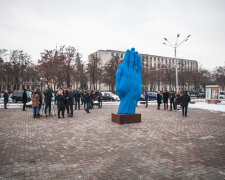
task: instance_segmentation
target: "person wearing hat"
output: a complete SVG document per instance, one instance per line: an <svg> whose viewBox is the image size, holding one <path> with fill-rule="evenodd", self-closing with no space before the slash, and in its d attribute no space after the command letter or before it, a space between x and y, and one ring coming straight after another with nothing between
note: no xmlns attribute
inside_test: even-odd
<svg viewBox="0 0 225 180"><path fill-rule="evenodd" d="M24 91L22 95L23 111L25 111L27 100L27 93L25 88Z"/></svg>
<svg viewBox="0 0 225 180"><path fill-rule="evenodd" d="M188 104L190 101L190 97L187 93L187 92L186 90L182 96L181 95L181 100L182 112L182 116L188 117L187 116Z"/></svg>

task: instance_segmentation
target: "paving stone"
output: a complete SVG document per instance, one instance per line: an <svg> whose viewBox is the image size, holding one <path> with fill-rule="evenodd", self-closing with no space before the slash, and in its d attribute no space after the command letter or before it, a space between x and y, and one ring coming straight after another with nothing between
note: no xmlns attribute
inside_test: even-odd
<svg viewBox="0 0 225 180"><path fill-rule="evenodd" d="M181 112L173 112L162 110L157 110L155 106L150 106L146 108L142 105L137 108L137 113L142 113L142 122L137 124L127 124L121 125L111 122L111 113L116 113L118 106L105 105L102 109L94 108L89 115L82 109L74 112L74 118L69 118L59 119L55 116L47 118L33 119L31 108L24 112L19 109L0 109L0 179L136 179L193 179L214 179L219 180L225 179L225 119L223 114L197 109L190 109L187 118L181 116Z"/></svg>

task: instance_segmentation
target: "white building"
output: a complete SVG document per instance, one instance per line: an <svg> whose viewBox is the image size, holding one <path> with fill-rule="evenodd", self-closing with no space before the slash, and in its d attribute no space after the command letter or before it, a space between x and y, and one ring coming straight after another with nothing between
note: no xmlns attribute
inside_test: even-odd
<svg viewBox="0 0 225 180"><path fill-rule="evenodd" d="M183 70L190 71L197 70L198 68L198 63L196 60L192 60L177 58L168 57L155 55L147 54L143 54L139 53L142 59L142 67L148 68L151 69L159 69L163 66L165 68L169 68L167 69L174 68L177 64L178 68L178 71ZM88 56L88 60L90 60L92 55L100 59L101 61L102 66L103 66L110 60L115 56L117 56L121 58L121 60L122 60L125 54L125 51L109 50L98 50L97 52L93 53ZM104 87L102 84L100 87Z"/></svg>

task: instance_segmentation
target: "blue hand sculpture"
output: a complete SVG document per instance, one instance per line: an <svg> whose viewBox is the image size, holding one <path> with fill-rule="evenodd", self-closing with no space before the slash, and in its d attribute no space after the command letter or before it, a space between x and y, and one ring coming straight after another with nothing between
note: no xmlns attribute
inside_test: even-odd
<svg viewBox="0 0 225 180"><path fill-rule="evenodd" d="M122 66L120 65L117 66L116 79L116 90L118 95L120 99L120 103L119 108L117 114L134 114L136 109L136 105L140 98L141 94L141 77L142 63L141 58L135 50L133 47L131 50L127 50L124 57L122 64Z"/></svg>

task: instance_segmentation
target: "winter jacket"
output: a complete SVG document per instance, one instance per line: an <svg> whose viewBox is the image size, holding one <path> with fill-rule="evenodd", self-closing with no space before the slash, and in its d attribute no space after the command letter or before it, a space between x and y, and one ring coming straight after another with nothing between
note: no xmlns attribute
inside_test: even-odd
<svg viewBox="0 0 225 180"><path fill-rule="evenodd" d="M63 91L63 95L65 99L65 105L67 105L68 97L68 91L66 90L67 91Z"/></svg>
<svg viewBox="0 0 225 180"><path fill-rule="evenodd" d="M190 101L190 96L187 94L183 94L181 97L181 106L187 106Z"/></svg>
<svg viewBox="0 0 225 180"><path fill-rule="evenodd" d="M68 91L68 100L67 101L68 105L73 105L74 104L73 100L74 96L74 93L72 91Z"/></svg>
<svg viewBox="0 0 225 180"><path fill-rule="evenodd" d="M147 93L145 95L145 99L146 101L149 100L149 97Z"/></svg>
<svg viewBox="0 0 225 180"><path fill-rule="evenodd" d="M178 94L177 93L175 101L177 105L180 105L181 101L181 96L182 95Z"/></svg>
<svg viewBox="0 0 225 180"><path fill-rule="evenodd" d="M27 103L27 93L25 92L23 92L22 97L22 103Z"/></svg>
<svg viewBox="0 0 225 180"><path fill-rule="evenodd" d="M175 94L174 93L170 93L170 102L174 102L175 96Z"/></svg>
<svg viewBox="0 0 225 180"><path fill-rule="evenodd" d="M63 95L58 95L56 96L57 106L59 110L64 110L65 108L66 103L65 98Z"/></svg>
<svg viewBox="0 0 225 180"><path fill-rule="evenodd" d="M157 103L160 104L161 104L162 96L161 94L157 94Z"/></svg>
<svg viewBox="0 0 225 180"><path fill-rule="evenodd" d="M4 96L4 103L8 103L9 95L8 93L4 93L3 98Z"/></svg>
<svg viewBox="0 0 225 180"><path fill-rule="evenodd" d="M169 93L168 92L164 92L163 95L163 100L164 102L168 102L169 97Z"/></svg>
<svg viewBox="0 0 225 180"><path fill-rule="evenodd" d="M44 94L44 101L47 106L50 105L51 105L52 98L53 96L52 97L52 92L50 91L45 91Z"/></svg>
<svg viewBox="0 0 225 180"><path fill-rule="evenodd" d="M39 100L40 96L36 93L35 92L32 96L32 107L39 107Z"/></svg>
<svg viewBox="0 0 225 180"><path fill-rule="evenodd" d="M76 101L80 101L81 95L81 93L79 92L75 92L74 96Z"/></svg>

